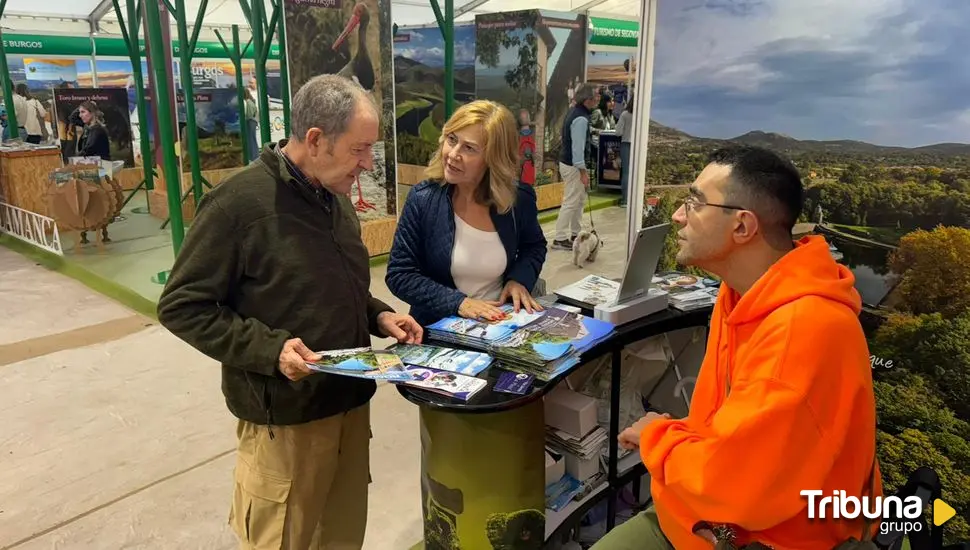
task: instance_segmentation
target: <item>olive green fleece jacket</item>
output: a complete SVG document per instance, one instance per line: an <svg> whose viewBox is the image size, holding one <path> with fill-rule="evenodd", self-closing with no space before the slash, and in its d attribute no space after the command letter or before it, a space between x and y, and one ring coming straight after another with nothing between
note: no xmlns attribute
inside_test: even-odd
<svg viewBox="0 0 970 550"><path fill-rule="evenodd" d="M370 346L370 334L378 334L377 315L392 308L370 295L369 255L361 239L360 225L350 198L312 190L291 175L270 144L263 148L259 158L205 195L179 253L158 304L158 316L163 327L222 365L222 388L229 410L238 418L260 424L283 425L307 422L347 411L368 402L376 388L374 381L320 373L312 374L295 383L289 380L278 370L278 359L285 341L298 336L312 351Z"/></svg>

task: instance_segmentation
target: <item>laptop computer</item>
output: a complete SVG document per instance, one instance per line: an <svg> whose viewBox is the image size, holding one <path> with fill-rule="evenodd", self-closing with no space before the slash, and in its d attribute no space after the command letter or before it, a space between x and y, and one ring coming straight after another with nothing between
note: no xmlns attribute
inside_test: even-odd
<svg viewBox="0 0 970 550"><path fill-rule="evenodd" d="M589 275L581 280L556 290L555 294L559 302L573 305L585 309L591 310L600 305L621 305L633 301L648 293L662 252L665 238L671 225L667 223L644 228L638 231L631 256L625 267L622 283L596 275Z"/></svg>
<svg viewBox="0 0 970 550"><path fill-rule="evenodd" d="M624 274L615 303L620 304L634 300L648 293L662 253L666 237L670 228L670 223L663 223L638 230L632 253L626 265Z"/></svg>

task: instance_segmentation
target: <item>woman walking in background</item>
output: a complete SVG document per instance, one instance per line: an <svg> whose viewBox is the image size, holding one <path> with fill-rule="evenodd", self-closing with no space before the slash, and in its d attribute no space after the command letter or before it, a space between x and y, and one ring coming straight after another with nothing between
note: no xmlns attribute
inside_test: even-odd
<svg viewBox="0 0 970 550"><path fill-rule="evenodd" d="M633 120L634 96L631 94L624 110L621 114L616 126L616 133L621 136L621 146L620 150L621 162L621 193L620 206L626 206L628 199L628 185L630 173L630 158L633 127Z"/></svg>

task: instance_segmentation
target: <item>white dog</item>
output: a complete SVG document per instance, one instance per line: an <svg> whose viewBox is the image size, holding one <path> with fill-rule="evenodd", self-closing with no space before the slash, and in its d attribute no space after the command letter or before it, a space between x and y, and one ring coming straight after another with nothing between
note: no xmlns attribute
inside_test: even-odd
<svg viewBox="0 0 970 550"><path fill-rule="evenodd" d="M595 261L598 251L602 244L602 242L595 230L584 230L579 232L576 238L573 242L573 264L581 268L587 263Z"/></svg>

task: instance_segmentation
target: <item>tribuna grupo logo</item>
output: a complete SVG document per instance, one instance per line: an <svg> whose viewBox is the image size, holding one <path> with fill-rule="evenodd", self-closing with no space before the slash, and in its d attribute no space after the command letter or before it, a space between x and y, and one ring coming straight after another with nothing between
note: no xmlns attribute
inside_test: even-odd
<svg viewBox="0 0 970 550"><path fill-rule="evenodd" d="M833 491L831 495L823 497L824 492L820 490L801 490L800 495L808 498L808 519L842 518L855 520L861 516L876 521L880 521L880 532L884 534L890 532L920 532L923 528L923 504L918 496L909 496L904 499L894 496L885 497L879 496L874 497L865 496L861 497L847 496L845 490Z"/></svg>

